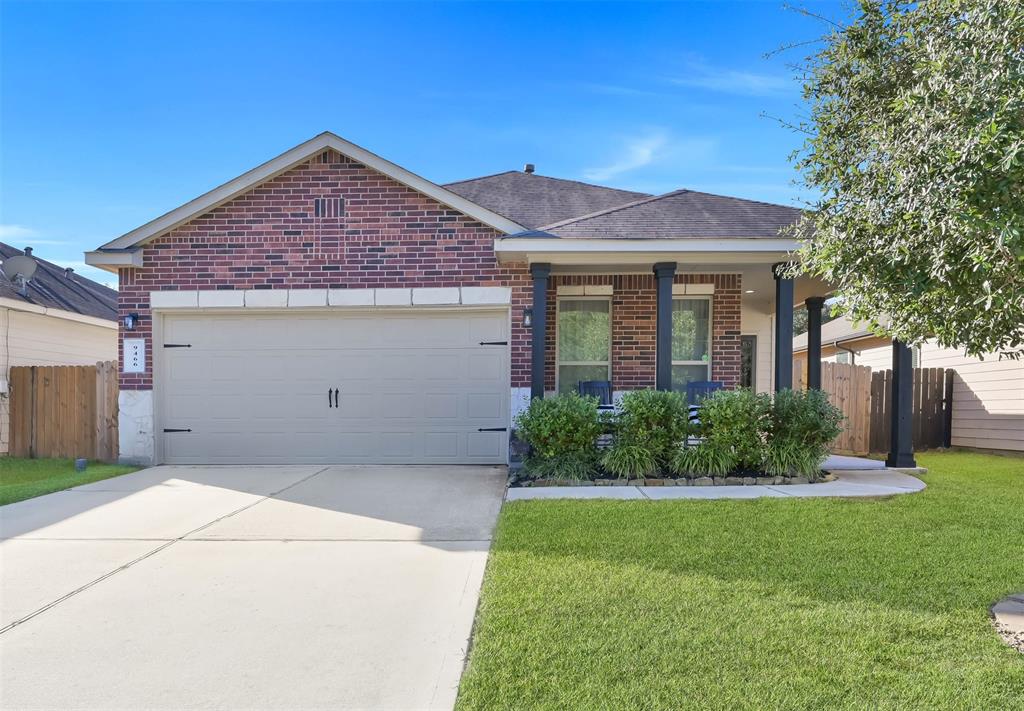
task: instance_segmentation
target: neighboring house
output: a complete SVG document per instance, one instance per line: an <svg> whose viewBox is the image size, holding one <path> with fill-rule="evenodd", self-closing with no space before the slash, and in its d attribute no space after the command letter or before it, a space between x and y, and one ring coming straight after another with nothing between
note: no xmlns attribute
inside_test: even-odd
<svg viewBox="0 0 1024 711"><path fill-rule="evenodd" d="M512 417L534 396L575 389L580 380L610 380L615 393L653 387L685 389L687 381L718 381L728 388L747 384L765 392L791 378L791 330L773 338L776 287L783 294L779 313L828 290L816 280L775 280L773 267L797 246L778 232L800 216L795 208L683 190L656 196L536 175L530 168L440 186L331 133L325 133L85 255L88 263L120 274L120 316L137 315L135 330L121 332L120 450L124 459L141 462L198 463L322 462L505 463Z"/></svg>
<svg viewBox="0 0 1024 711"><path fill-rule="evenodd" d="M56 265L31 255L31 249L25 250L38 264L35 274L23 289L0 274L0 455L9 452L9 369L14 366L37 365L85 365L117 359L117 292ZM0 260L26 253L9 245L0 243Z"/></svg>
<svg viewBox="0 0 1024 711"><path fill-rule="evenodd" d="M961 351L941 347L930 340L912 349L914 367L953 369L956 374L953 381L953 408L952 445L993 450L1024 451L1024 361L999 358L998 354L988 354L983 358L967 356ZM843 316L821 326L822 360L868 366L875 370L892 369L891 339L879 337ZM794 338L794 359L806 364L807 335L803 334Z"/></svg>

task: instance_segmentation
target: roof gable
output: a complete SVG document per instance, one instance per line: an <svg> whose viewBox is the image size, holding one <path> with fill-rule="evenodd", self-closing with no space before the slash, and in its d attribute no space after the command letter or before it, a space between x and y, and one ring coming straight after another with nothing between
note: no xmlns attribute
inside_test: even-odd
<svg viewBox="0 0 1024 711"><path fill-rule="evenodd" d="M117 321L117 308L118 292L33 255L38 267L26 290L28 296L23 296L16 285L0 275L0 297L48 308L52 308L112 321ZM22 250L0 242L0 255L4 258L23 254Z"/></svg>
<svg viewBox="0 0 1024 711"><path fill-rule="evenodd" d="M651 196L646 193L623 190L571 180L550 177L517 171L508 172L446 184L447 189L499 213L531 229L563 220L618 206Z"/></svg>
<svg viewBox="0 0 1024 711"><path fill-rule="evenodd" d="M330 132L324 132L263 164L100 247L96 252L87 253L87 263L105 266L103 251L114 253L135 248L189 221L279 175L309 160L324 150L331 149L475 219L502 232L513 233L525 230L524 226L407 170Z"/></svg>
<svg viewBox="0 0 1024 711"><path fill-rule="evenodd" d="M644 198L625 204L544 226L544 230L558 237L626 239L777 238L781 229L796 222L801 213L800 209L775 204L716 195L689 190L678 190L658 196Z"/></svg>

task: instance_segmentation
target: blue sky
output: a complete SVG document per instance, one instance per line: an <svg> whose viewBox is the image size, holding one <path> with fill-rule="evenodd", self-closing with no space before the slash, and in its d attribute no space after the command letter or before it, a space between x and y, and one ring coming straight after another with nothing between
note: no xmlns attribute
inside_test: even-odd
<svg viewBox="0 0 1024 711"><path fill-rule="evenodd" d="M82 253L122 234L324 130L331 130L438 183L536 165L538 173L651 192L683 187L789 204L801 199L788 158L800 139L764 114L793 118L800 110L800 90L786 65L801 59L799 49L766 60L765 52L820 35L823 26L771 0L763 2L587 3L206 3L0 3L0 181L0 239L109 283L114 277L82 266ZM807 2L814 11L836 18L844 14L837 3Z"/></svg>

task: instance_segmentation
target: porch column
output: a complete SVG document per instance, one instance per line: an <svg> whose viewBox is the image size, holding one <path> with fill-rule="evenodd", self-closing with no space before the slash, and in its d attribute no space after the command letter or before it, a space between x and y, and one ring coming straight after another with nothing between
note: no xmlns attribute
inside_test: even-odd
<svg viewBox="0 0 1024 711"><path fill-rule="evenodd" d="M544 398L545 388L545 348L546 334L547 288L551 267L549 263L535 263L530 266L531 275L533 279L531 341L531 398Z"/></svg>
<svg viewBox="0 0 1024 711"><path fill-rule="evenodd" d="M808 389L821 389L821 326L822 310L826 297L810 297L805 300L805 305L808 317L807 348L808 367L807 376Z"/></svg>
<svg viewBox="0 0 1024 711"><path fill-rule="evenodd" d="M793 320L794 286L792 279L781 276L781 271L789 265L780 262L772 267L775 284L775 392L792 388L793 352Z"/></svg>
<svg viewBox="0 0 1024 711"><path fill-rule="evenodd" d="M656 296L657 300L656 319L656 355L655 386L657 390L668 391L672 386L671 352L672 318L672 289L676 268L676 262L655 263L653 270L656 280Z"/></svg>
<svg viewBox="0 0 1024 711"><path fill-rule="evenodd" d="M890 407L891 423L891 442L890 451L885 464L890 467L908 468L917 467L913 454L912 432L913 380L912 353L910 348L903 342L893 339L892 344L892 382Z"/></svg>

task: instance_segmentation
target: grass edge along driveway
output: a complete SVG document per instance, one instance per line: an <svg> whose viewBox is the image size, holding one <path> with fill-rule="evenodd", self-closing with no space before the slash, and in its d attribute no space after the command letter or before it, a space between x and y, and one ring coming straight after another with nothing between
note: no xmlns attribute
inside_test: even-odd
<svg viewBox="0 0 1024 711"><path fill-rule="evenodd" d="M470 656L461 686L458 708L643 709L710 708L1020 708L1024 694L1024 656L1005 645L992 628L987 608L1006 594L1024 588L1024 459L957 452L919 455L928 488L920 493L883 499L766 499L723 501L532 501L507 504L502 512L487 571Z"/></svg>
<svg viewBox="0 0 1024 711"><path fill-rule="evenodd" d="M84 472L75 472L73 459L32 459L3 456L0 460L0 505L4 505L136 471L139 467L91 462Z"/></svg>

